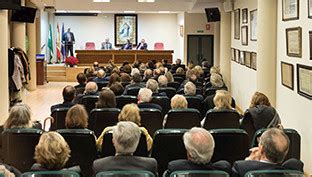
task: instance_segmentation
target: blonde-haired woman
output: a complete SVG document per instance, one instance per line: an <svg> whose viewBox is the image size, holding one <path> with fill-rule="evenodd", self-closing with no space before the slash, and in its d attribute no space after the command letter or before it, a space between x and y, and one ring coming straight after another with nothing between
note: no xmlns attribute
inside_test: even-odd
<svg viewBox="0 0 312 177"><path fill-rule="evenodd" d="M187 109L188 107L188 103L186 98L182 95L180 95L176 94L175 96L171 98L171 109ZM165 127L167 120L167 116L169 115L165 115L163 122L163 127Z"/></svg>
<svg viewBox="0 0 312 177"><path fill-rule="evenodd" d="M79 105L81 104L76 104L68 110L67 115L66 113L65 124L66 128L71 129L83 129L88 127L88 115L84 107L85 106Z"/></svg>
<svg viewBox="0 0 312 177"><path fill-rule="evenodd" d="M8 118L5 122L4 125L4 129L17 128L30 128L32 127L31 116L31 110L29 106L25 104L18 103L10 109Z"/></svg>
<svg viewBox="0 0 312 177"><path fill-rule="evenodd" d="M133 104L128 104L123 107L118 117L118 121L129 121L133 122L139 126L142 132L146 137L147 147L148 151L150 151L152 147L153 141L152 137L149 134L147 130L143 127L141 127L141 119L138 106L137 105L132 103ZM100 152L102 150L101 148L102 146L104 134L113 128L113 127L110 126L105 128L99 137L96 142L97 148Z"/></svg>

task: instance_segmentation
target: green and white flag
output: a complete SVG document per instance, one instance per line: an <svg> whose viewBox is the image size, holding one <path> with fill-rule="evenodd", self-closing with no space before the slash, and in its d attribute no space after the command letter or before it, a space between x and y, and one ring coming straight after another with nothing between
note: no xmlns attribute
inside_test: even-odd
<svg viewBox="0 0 312 177"><path fill-rule="evenodd" d="M50 23L49 26L49 32L48 43L49 55L50 59L49 57L49 63L52 63L53 53L54 53L53 50L53 42L52 38L53 40L52 33L52 27Z"/></svg>

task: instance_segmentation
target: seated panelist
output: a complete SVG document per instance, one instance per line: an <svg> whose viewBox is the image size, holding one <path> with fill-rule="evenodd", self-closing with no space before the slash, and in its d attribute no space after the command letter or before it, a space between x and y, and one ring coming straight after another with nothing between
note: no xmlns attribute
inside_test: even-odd
<svg viewBox="0 0 312 177"><path fill-rule="evenodd" d="M140 43L137 45L136 49L139 50L147 50L147 44L143 38Z"/></svg>
<svg viewBox="0 0 312 177"><path fill-rule="evenodd" d="M127 43L123 45L121 49L126 50L131 50L132 48L132 44L130 40L131 39L127 39Z"/></svg>
<svg viewBox="0 0 312 177"><path fill-rule="evenodd" d="M109 38L106 38L104 43L103 41L101 44L101 49L104 50L111 50L112 49L112 45L109 41Z"/></svg>

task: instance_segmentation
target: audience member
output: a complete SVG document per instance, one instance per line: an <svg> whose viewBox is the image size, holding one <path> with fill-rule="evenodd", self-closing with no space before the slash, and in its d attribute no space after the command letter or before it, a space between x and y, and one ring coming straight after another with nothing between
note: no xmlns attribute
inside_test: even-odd
<svg viewBox="0 0 312 177"><path fill-rule="evenodd" d="M162 65L168 69L169 71L171 68L171 64L169 64L167 59L162 59Z"/></svg>
<svg viewBox="0 0 312 177"><path fill-rule="evenodd" d="M188 103L186 99L183 95L180 95L176 94L175 96L171 98L171 109L187 109L188 107ZM167 115L165 115L164 118L163 123L163 127L165 127L167 120Z"/></svg>
<svg viewBox="0 0 312 177"><path fill-rule="evenodd" d="M130 74L132 69L131 65L128 63L124 63L124 64L120 69L120 71L125 73Z"/></svg>
<svg viewBox="0 0 312 177"><path fill-rule="evenodd" d="M116 98L114 92L110 89L106 87L104 88L103 89L101 93L100 92L99 98L96 104L96 108L115 108L116 106Z"/></svg>
<svg viewBox="0 0 312 177"><path fill-rule="evenodd" d="M4 124L4 129L19 128L30 128L32 127L31 116L31 110L29 106L25 104L19 103L10 108L9 115L7 119Z"/></svg>
<svg viewBox="0 0 312 177"><path fill-rule="evenodd" d="M99 95L98 88L97 84L96 83L91 81L92 82L89 82L87 83L85 88L85 92L82 94L77 95L77 96L74 102L77 103L81 103L84 96L91 95Z"/></svg>
<svg viewBox="0 0 312 177"><path fill-rule="evenodd" d="M151 90L147 88L141 88L139 91L138 95L137 99L138 97L138 107L141 108L146 108L157 109L161 111L162 110L161 106L157 105L158 104L150 103L150 102L152 99L152 94L153 94Z"/></svg>
<svg viewBox="0 0 312 177"><path fill-rule="evenodd" d="M22 174L19 170L12 166L6 165L8 164L0 163L0 172L3 176L4 177L18 177L22 176Z"/></svg>
<svg viewBox="0 0 312 177"><path fill-rule="evenodd" d="M197 77L198 78L202 78L203 74L204 74L204 72L201 66L197 65L192 69L194 72L194 73Z"/></svg>
<svg viewBox="0 0 312 177"><path fill-rule="evenodd" d="M158 90L159 90L158 82L157 81L153 79L149 79L146 84L146 88L150 89L151 90L153 94L152 96L167 96L165 92L160 92L160 94Z"/></svg>
<svg viewBox="0 0 312 177"><path fill-rule="evenodd" d="M78 73L76 77L78 83L79 84L73 87L76 89L76 90L82 88L84 89L85 88L87 79L85 74L81 73Z"/></svg>
<svg viewBox="0 0 312 177"><path fill-rule="evenodd" d="M129 88L141 88L145 87L144 84L141 83L141 78L140 74L136 73L135 73L132 78L132 83L126 86L124 90L124 95L126 95Z"/></svg>
<svg viewBox="0 0 312 177"><path fill-rule="evenodd" d="M130 75L133 76L135 73L140 74L140 72L138 68L133 68Z"/></svg>
<svg viewBox="0 0 312 177"><path fill-rule="evenodd" d="M188 131L183 135L183 139L185 147L187 151L187 159L176 160L172 161L168 164L168 171L166 175L167 177L171 173L175 171L188 170L221 170L231 174L231 166L229 162L225 161L219 161L214 163L210 162L214 152L215 143L213 137L206 129L194 127Z"/></svg>
<svg viewBox="0 0 312 177"><path fill-rule="evenodd" d="M153 79L157 80L158 78L161 74L161 70L158 68L156 69L154 69L153 72Z"/></svg>
<svg viewBox="0 0 312 177"><path fill-rule="evenodd" d="M176 76L183 76L184 78L185 74L185 70L181 67L177 68L177 69L175 73ZM173 73L174 73L174 72L173 71Z"/></svg>
<svg viewBox="0 0 312 177"><path fill-rule="evenodd" d="M196 96L203 100L203 96L199 94L197 96L196 92L196 88L195 84L194 84L191 82L187 82L184 86L184 95L187 96Z"/></svg>
<svg viewBox="0 0 312 177"><path fill-rule="evenodd" d="M100 69L99 64L96 60L93 64L93 67L95 71L99 71Z"/></svg>
<svg viewBox="0 0 312 177"><path fill-rule="evenodd" d="M209 77L210 75L210 69L211 67L208 61L203 61L202 63L202 67L204 74L205 77Z"/></svg>
<svg viewBox="0 0 312 177"><path fill-rule="evenodd" d="M121 82L124 83L130 83L131 81L131 79L130 75L129 75L125 73L121 73Z"/></svg>
<svg viewBox="0 0 312 177"><path fill-rule="evenodd" d="M221 75L216 73L212 73L210 77L210 79L211 87L216 89L220 89L224 87L224 83Z"/></svg>
<svg viewBox="0 0 312 177"><path fill-rule="evenodd" d="M158 84L160 88L163 87L167 87L168 81L167 77L164 75L162 75L158 77Z"/></svg>
<svg viewBox="0 0 312 177"><path fill-rule="evenodd" d="M238 161L234 162L232 169L232 173L233 177L243 177L247 172L257 170L283 170L283 169L303 171L303 163L296 159L289 159L283 163L284 159L288 153L289 147L289 141L288 136L281 130L276 128L272 128L267 130L262 134L260 138L259 147L252 148L250 156L243 160Z"/></svg>
<svg viewBox="0 0 312 177"><path fill-rule="evenodd" d="M95 174L102 171L123 170L144 170L149 171L153 173L157 176L157 161L152 158L133 156L133 154L138 146L141 133L141 128L139 128L137 124L127 121L123 121L118 123L113 128L113 144L116 151L116 155L99 159L94 161L93 165L93 169Z"/></svg>
<svg viewBox="0 0 312 177"><path fill-rule="evenodd" d="M106 75L105 71L103 69L99 69L97 73L97 77L92 80L97 83L102 83L109 80L109 77L105 77Z"/></svg>
<svg viewBox="0 0 312 177"><path fill-rule="evenodd" d="M114 73L110 75L112 76L109 77L109 82L107 86L109 87L110 86L114 83L116 82L120 82L121 80L120 76L118 74Z"/></svg>
<svg viewBox="0 0 312 177"><path fill-rule="evenodd" d="M172 73L176 73L176 70L181 67L184 71L185 67L185 66L180 63L182 62L181 59L176 59L175 64L174 63L171 67L171 71Z"/></svg>
<svg viewBox="0 0 312 177"><path fill-rule="evenodd" d="M126 104L122 109L118 117L118 120L119 122L124 121L129 121L133 122L139 126L141 125L141 118L139 113L139 109L137 105L135 104ZM144 127L140 127L141 132L146 136L147 148L149 152L152 148L153 140L146 129ZM103 149L101 149L103 141L103 138L106 132L112 129L112 127L106 127L101 134L97 140L97 142L96 142L98 150L100 151Z"/></svg>
<svg viewBox="0 0 312 177"><path fill-rule="evenodd" d="M165 74L166 78L167 78L168 82L174 82L174 79L172 73L169 71L168 70Z"/></svg>
<svg viewBox="0 0 312 177"><path fill-rule="evenodd" d="M77 104L75 105L69 109L66 115L65 121L65 125L67 129L83 129L88 127L88 115L83 105Z"/></svg>
<svg viewBox="0 0 312 177"><path fill-rule="evenodd" d="M184 80L181 84L179 89L178 90L184 89L184 87L187 82L191 82L196 85L197 81L197 77L194 71L192 70L188 70L186 73L186 80Z"/></svg>
<svg viewBox="0 0 312 177"><path fill-rule="evenodd" d="M151 69L147 69L144 71L144 75L143 82L147 82L147 80L152 78L153 76L153 71Z"/></svg>
<svg viewBox="0 0 312 177"><path fill-rule="evenodd" d="M210 69L210 74L217 73L215 74L220 74L220 68L215 66L212 66Z"/></svg>
<svg viewBox="0 0 312 177"><path fill-rule="evenodd" d="M144 74L144 73L147 68L146 64L142 63L141 63L139 67L140 73L143 74Z"/></svg>
<svg viewBox="0 0 312 177"><path fill-rule="evenodd" d="M113 91L116 96L119 96L123 94L124 90L124 88L120 82L116 82L112 84L109 88Z"/></svg>
<svg viewBox="0 0 312 177"><path fill-rule="evenodd" d="M58 104L51 106L51 112L54 112L52 111L58 108L68 108L72 107L75 103L73 101L75 97L76 93L76 91L74 87L70 85L63 87L62 97L63 95L63 103Z"/></svg>
<svg viewBox="0 0 312 177"><path fill-rule="evenodd" d="M95 71L93 67L89 67L91 68L87 68L85 71L85 72L87 79L88 82L93 80L96 76L97 71Z"/></svg>

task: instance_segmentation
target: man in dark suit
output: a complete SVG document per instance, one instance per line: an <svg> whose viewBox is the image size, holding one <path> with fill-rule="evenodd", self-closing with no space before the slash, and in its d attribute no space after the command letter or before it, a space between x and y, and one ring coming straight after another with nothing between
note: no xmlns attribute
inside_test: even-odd
<svg viewBox="0 0 312 177"><path fill-rule="evenodd" d="M229 162L225 161L220 161L213 163L210 162L214 151L214 140L211 134L206 130L202 128L194 127L187 132L183 135L183 139L187 153L187 160L185 159L171 161L168 165L168 170L165 176L169 176L172 172L176 171L187 170L221 170L226 172L230 174L231 172L231 166Z"/></svg>
<svg viewBox="0 0 312 177"><path fill-rule="evenodd" d="M131 88L142 88L146 86L142 83L141 82L141 78L140 74L136 73L132 76L132 83L126 86L123 94L126 95L127 95L128 90Z"/></svg>
<svg viewBox="0 0 312 177"><path fill-rule="evenodd" d="M151 102L153 92L150 89L146 88L142 88L139 90L138 97L138 107L141 108L146 108L157 109L161 111L162 111L161 105L160 107L158 104L150 103L150 100Z"/></svg>
<svg viewBox="0 0 312 177"><path fill-rule="evenodd" d="M87 83L85 88L85 92L82 94L78 94L74 102L77 103L81 104L82 102L83 97L89 95L99 95L98 88L97 84L94 82L91 81Z"/></svg>
<svg viewBox="0 0 312 177"><path fill-rule="evenodd" d="M74 100L76 92L75 88L73 86L69 85L67 87L66 85L63 89L62 96L63 94L63 101L64 99L63 103L58 104L51 106L51 112L56 109L59 108L69 108L73 106L74 104L73 100Z"/></svg>
<svg viewBox="0 0 312 177"><path fill-rule="evenodd" d="M66 44L65 45L66 57L67 57L69 52L70 52L70 56L74 56L73 49L73 44L75 43L75 39L74 35L70 30L72 29L68 28L67 32L63 34L65 35L62 36L62 43Z"/></svg>
<svg viewBox="0 0 312 177"><path fill-rule="evenodd" d="M104 50L112 50L112 44L109 42L109 38L106 38L104 43L103 41L101 44L101 49Z"/></svg>
<svg viewBox="0 0 312 177"><path fill-rule="evenodd" d="M182 65L181 62L182 62L181 59L177 58L179 59L176 59L175 63L177 64L173 64L171 67L171 72L174 73L176 72L177 68L181 67L182 68L185 70L185 65Z"/></svg>
<svg viewBox="0 0 312 177"><path fill-rule="evenodd" d="M147 44L143 38L140 43L137 45L136 49L139 50L147 50Z"/></svg>
<svg viewBox="0 0 312 177"><path fill-rule="evenodd" d="M126 50L131 50L132 48L132 44L130 40L131 39L127 39L127 43L123 45L121 49Z"/></svg>
<svg viewBox="0 0 312 177"><path fill-rule="evenodd" d="M300 160L294 159L290 159L283 163L282 163L288 152L289 146L289 141L288 137L282 130L275 128L271 128L264 132L260 138L259 147L251 149L251 155L244 160L234 162L232 169L232 175L235 177L243 177L247 172L257 170L284 170L282 169L303 171L303 164Z"/></svg>
<svg viewBox="0 0 312 177"><path fill-rule="evenodd" d="M94 175L95 174L102 171L127 170L144 170L149 171L153 173L157 176L157 161L153 158L134 156L133 155L138 145L141 134L140 128L135 123L127 121L122 121L117 123L117 124L113 129L113 144L115 148L116 152L115 156L106 157L94 161L93 166Z"/></svg>

